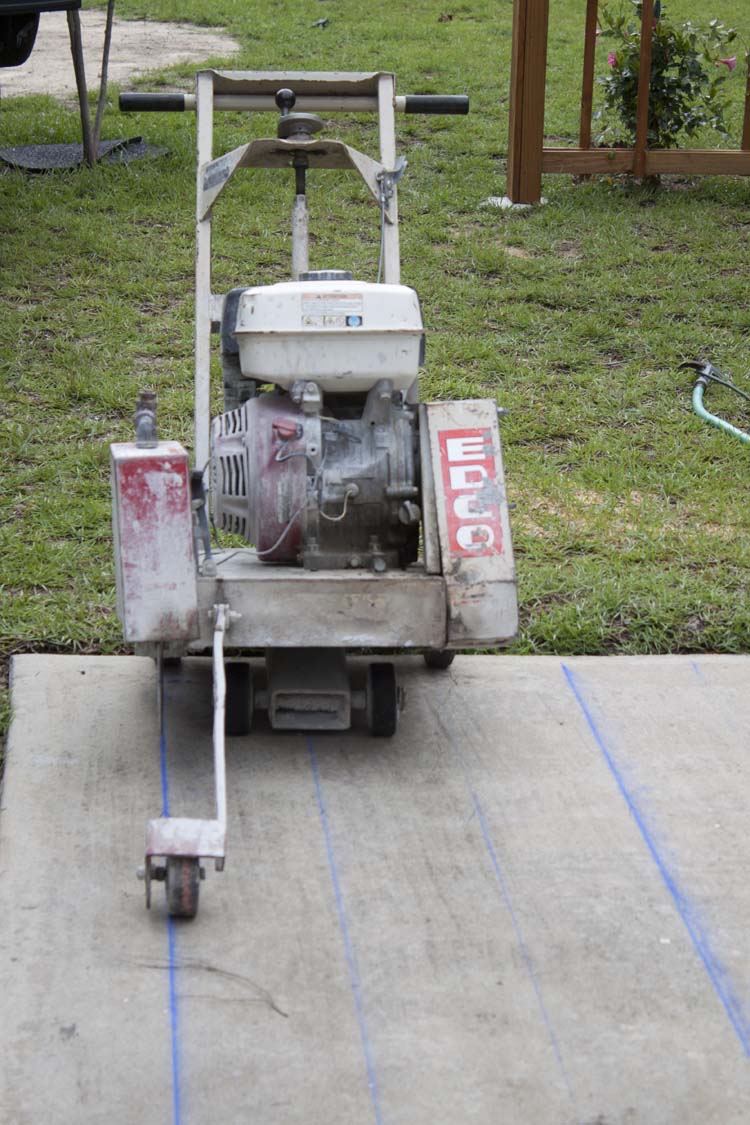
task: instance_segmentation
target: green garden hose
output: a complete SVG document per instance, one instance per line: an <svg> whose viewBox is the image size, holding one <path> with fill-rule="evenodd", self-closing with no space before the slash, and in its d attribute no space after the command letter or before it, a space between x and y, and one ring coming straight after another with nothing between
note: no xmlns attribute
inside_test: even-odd
<svg viewBox="0 0 750 1125"><path fill-rule="evenodd" d="M712 381L727 387L744 398L750 400L750 395L722 377L709 361L684 362L679 369L693 369L699 373L693 388L692 399L692 405L695 412L700 418L719 429L736 437L744 443L750 444L750 434L742 430L706 409L703 402L705 390Z"/></svg>

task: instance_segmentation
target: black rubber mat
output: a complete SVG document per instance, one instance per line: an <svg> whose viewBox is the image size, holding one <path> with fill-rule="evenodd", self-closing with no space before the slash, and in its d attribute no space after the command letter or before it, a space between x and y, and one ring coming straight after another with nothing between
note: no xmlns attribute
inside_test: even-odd
<svg viewBox="0 0 750 1125"><path fill-rule="evenodd" d="M75 168L84 164L82 143L31 145L11 147L0 149L0 162L18 170L33 172L55 171ZM134 160L152 158L166 154L167 149L146 144L141 137L99 142L99 160L105 163L128 163Z"/></svg>

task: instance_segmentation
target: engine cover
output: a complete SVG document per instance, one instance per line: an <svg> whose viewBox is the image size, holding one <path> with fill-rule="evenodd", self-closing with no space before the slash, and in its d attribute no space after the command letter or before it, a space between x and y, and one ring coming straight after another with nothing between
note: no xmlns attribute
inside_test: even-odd
<svg viewBox="0 0 750 1125"><path fill-rule="evenodd" d="M314 380L324 393L366 393L376 381L387 376L396 390L407 391L418 374L422 346L423 326L417 293L407 286L351 280L344 281L308 280L248 288L239 297L233 334L239 349L240 364L243 377L289 389L296 380Z"/></svg>
<svg viewBox="0 0 750 1125"><path fill-rule="evenodd" d="M212 428L212 499L215 524L253 543L262 561L303 565L309 569L367 567L377 570L408 565L417 558L420 516L416 450L416 411L405 404L390 380L383 379L356 403L324 400L276 391L262 394L214 420Z"/></svg>

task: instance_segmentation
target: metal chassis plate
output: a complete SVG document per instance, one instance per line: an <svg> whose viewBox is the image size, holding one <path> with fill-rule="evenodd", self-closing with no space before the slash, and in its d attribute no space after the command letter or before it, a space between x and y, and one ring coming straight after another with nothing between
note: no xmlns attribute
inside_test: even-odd
<svg viewBox="0 0 750 1125"><path fill-rule="evenodd" d="M412 649L445 647L447 633L445 584L441 576L428 574L416 567L404 572L390 571L380 576L364 570L315 572L269 565L259 562L250 548L216 553L216 576L198 576L198 590L200 639L191 648L209 647L213 629L211 611L217 601L226 602L239 617L233 618L225 640L229 648L318 647Z"/></svg>

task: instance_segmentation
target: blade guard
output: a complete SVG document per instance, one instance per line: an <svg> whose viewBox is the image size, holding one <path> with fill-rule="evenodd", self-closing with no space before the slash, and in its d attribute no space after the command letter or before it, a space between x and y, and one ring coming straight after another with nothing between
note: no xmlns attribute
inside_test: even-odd
<svg viewBox="0 0 750 1125"><path fill-rule="evenodd" d="M496 403L486 400L430 403L423 407L429 445L429 458L434 491L433 527L436 523L441 568L445 582L448 607L447 644L451 648L492 646L512 642L518 630L517 590Z"/></svg>
<svg viewBox="0 0 750 1125"><path fill-rule="evenodd" d="M159 442L152 448L142 448L133 443L115 443L110 446L111 458L112 508L118 615L123 626L124 639L129 642L190 640L198 636L198 603L188 453L177 442Z"/></svg>

